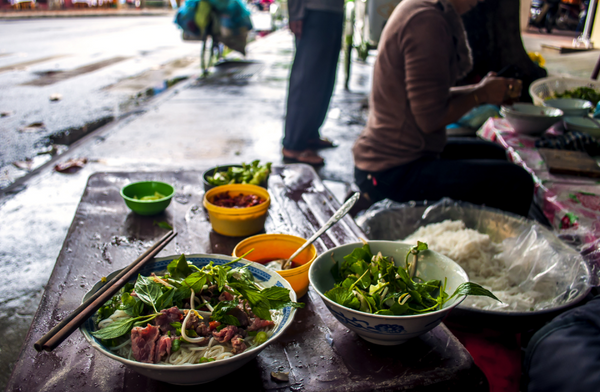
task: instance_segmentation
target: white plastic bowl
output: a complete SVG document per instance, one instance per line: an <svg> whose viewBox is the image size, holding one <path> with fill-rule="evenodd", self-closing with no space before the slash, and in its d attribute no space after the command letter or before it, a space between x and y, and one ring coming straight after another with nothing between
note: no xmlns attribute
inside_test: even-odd
<svg viewBox="0 0 600 392"><path fill-rule="evenodd" d="M96 330L94 322L90 317L80 329L87 341L101 353L113 359L122 363L133 370L147 377L168 383L180 385L192 385L210 382L234 371L253 359L265 348L282 334L292 323L296 308L284 308L284 316L282 321L271 337L262 345L233 356L227 359L200 364L174 366L143 363L121 357L115 354L103 346L100 341L91 335L92 331ZM249 265L249 269L259 284L265 287L278 286L290 289L290 298L296 302L296 295L289 283L275 272L257 263L242 260L230 265L234 268ZM234 257L212 254L197 254L186 256L186 260L199 267L206 265L210 262L220 265L232 261ZM148 276L153 272L158 273L164 272L171 261L180 256L171 256L157 259L148 263L140 272L141 275ZM84 296L83 302L100 288L101 283L99 282ZM109 280L120 271L114 271L108 278Z"/></svg>
<svg viewBox="0 0 600 392"><path fill-rule="evenodd" d="M377 315L363 312L344 307L325 297L324 293L333 288L335 281L330 271L333 264L343 262L343 257L351 253L353 249L364 246L362 242L339 246L329 250L316 258L313 262L309 271L309 279L311 284L320 296L329 310L337 320L369 342L380 345L395 345L404 343L410 339L426 333L437 326L448 313L462 301L465 297L455 298L444 304L443 309L418 315L395 316L387 315ZM420 277L426 280L437 279L443 281L447 278L446 291L450 296L460 284L469 281L467 274L459 265L447 257L433 251L428 250L420 253L416 276ZM373 254L380 252L385 256L393 256L396 266L403 265L407 253L414 244L406 244L394 241L368 241Z"/></svg>
<svg viewBox="0 0 600 392"><path fill-rule="evenodd" d="M526 103L516 103L510 106L502 106L500 112L501 115L506 118L517 134L538 135L545 131L553 125L561 120L563 116L563 112L559 109L551 107L541 107Z"/></svg>
<svg viewBox="0 0 600 392"><path fill-rule="evenodd" d="M544 107L551 107L559 109L563 111L564 116L583 117L589 114L593 104L589 101L583 99L567 98L560 98L556 99L551 99L544 101Z"/></svg>
<svg viewBox="0 0 600 392"><path fill-rule="evenodd" d="M565 117L564 122L565 128L570 131L577 131L582 132L594 137L600 137L600 121L596 119L596 120L589 117Z"/></svg>
<svg viewBox="0 0 600 392"><path fill-rule="evenodd" d="M600 81L596 80L580 78L575 78L560 76L552 76L539 79L530 84L529 93L535 105L542 106L545 100L548 99L555 98L557 94L562 94L568 90L572 90L581 87L588 87L600 92Z"/></svg>

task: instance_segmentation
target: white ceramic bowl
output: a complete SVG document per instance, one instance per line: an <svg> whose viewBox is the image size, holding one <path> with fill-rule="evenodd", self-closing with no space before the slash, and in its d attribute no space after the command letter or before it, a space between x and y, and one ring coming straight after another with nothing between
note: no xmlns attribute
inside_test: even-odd
<svg viewBox="0 0 600 392"><path fill-rule="evenodd" d="M343 257L351 253L353 249L364 246L361 242L336 247L320 255L313 262L309 271L309 279L311 284L320 296L331 313L344 325L369 342L380 345L395 345L403 343L410 339L421 335L436 327L449 312L462 301L465 297L454 298L443 305L443 309L419 315L396 316L371 314L344 307L325 297L324 293L333 288L335 281L330 271L333 264L343 262ZM437 279L443 281L447 278L446 291L450 296L460 284L468 281L468 277L464 270L456 263L447 257L436 252L427 250L419 253L419 259L416 276L420 277L426 280ZM403 265L407 253L414 244L405 244L394 241L368 241L373 254L380 252L385 256L393 256L396 266Z"/></svg>
<svg viewBox="0 0 600 392"><path fill-rule="evenodd" d="M92 336L91 332L96 329L92 319L88 319L80 329L82 333L92 346L101 353L124 364L133 370L147 377L172 384L185 385L192 385L210 382L234 371L253 359L269 344L279 337L292 322L295 315L295 308L284 308L284 316L281 323L267 342L253 349L248 350L223 360L200 364L174 366L143 363L121 357L113 353L102 345L99 340ZM231 265L233 268L240 267L246 264L258 283L265 287L278 286L290 289L290 298L296 302L296 295L289 283L275 272L257 263L242 260ZM193 255L186 255L186 259L200 268L211 261L215 264L224 264L231 261L234 257L212 254L197 254ZM158 273L164 272L171 261L179 256L158 258L154 262L150 262L139 272L146 277L153 272ZM84 301L100 288L100 281L83 297ZM109 280L120 271L114 271L108 278Z"/></svg>
<svg viewBox="0 0 600 392"><path fill-rule="evenodd" d="M567 98L559 98L555 99L551 99L544 101L544 107L551 107L559 109L563 111L564 116L583 117L589 114L593 104L589 101L583 99Z"/></svg>
<svg viewBox="0 0 600 392"><path fill-rule="evenodd" d="M600 120L587 117L565 117L564 122L565 128L570 131L577 131L589 134L591 136L596 137L600 137Z"/></svg>
<svg viewBox="0 0 600 392"><path fill-rule="evenodd" d="M563 116L563 112L559 109L551 107L541 107L526 103L516 103L510 106L502 106L500 112L501 115L506 118L516 132L520 134L534 135L538 135L544 132L550 127L561 120Z"/></svg>

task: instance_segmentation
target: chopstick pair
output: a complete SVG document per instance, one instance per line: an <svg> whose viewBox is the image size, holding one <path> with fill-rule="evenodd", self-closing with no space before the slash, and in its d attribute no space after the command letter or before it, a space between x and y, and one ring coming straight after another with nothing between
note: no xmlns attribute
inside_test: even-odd
<svg viewBox="0 0 600 392"><path fill-rule="evenodd" d="M171 230L127 267L116 276L108 282L51 330L34 344L34 348L38 351L51 351L59 345L78 328L115 294L119 290L150 260L168 244L178 233Z"/></svg>

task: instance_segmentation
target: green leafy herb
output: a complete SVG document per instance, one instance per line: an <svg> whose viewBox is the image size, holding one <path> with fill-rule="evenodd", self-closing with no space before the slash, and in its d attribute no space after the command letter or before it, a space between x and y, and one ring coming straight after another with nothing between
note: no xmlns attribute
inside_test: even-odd
<svg viewBox="0 0 600 392"><path fill-rule="evenodd" d="M97 313L98 315L98 321L104 320L113 314L119 306L119 302L118 297L115 296L108 301L99 309Z"/></svg>
<svg viewBox="0 0 600 392"><path fill-rule="evenodd" d="M486 296L498 300L491 292L475 283L469 282L461 284L450 297L445 291L446 283L438 280L424 281L417 277L411 278L409 272L412 259L418 257L419 253L428 250L427 244L419 241L416 246L411 247L406 255L405 266L396 267L394 260L390 257L385 257L380 253L373 255L368 244L353 250L350 254L345 256L343 262L331 269L332 273L336 282L335 287L323 294L329 299L345 307L369 313L388 315L403 315L420 314L440 309L450 299L458 296L475 295Z"/></svg>
<svg viewBox="0 0 600 392"><path fill-rule="evenodd" d="M573 89L567 90L562 93L555 93L553 97L547 99L554 98L574 98L587 100L591 102L594 109L600 99L600 93L590 87L581 86L583 87L578 87Z"/></svg>
<svg viewBox="0 0 600 392"><path fill-rule="evenodd" d="M234 301L221 301L214 309L211 316L211 320L220 322L223 324L228 324L238 326L240 326L239 320L235 316L226 314L230 311L237 308L237 303L234 303Z"/></svg>
<svg viewBox="0 0 600 392"><path fill-rule="evenodd" d="M121 304L119 307L120 310L122 310L132 317L137 317L141 315L141 311L143 308L143 304L140 300L135 298L131 296L129 292L123 292L121 296Z"/></svg>
<svg viewBox="0 0 600 392"><path fill-rule="evenodd" d="M150 278L139 275L135 284L135 292L138 298L145 303L153 308L156 313L158 312L157 308L157 304L159 299L162 295L161 284L155 282Z"/></svg>
<svg viewBox="0 0 600 392"><path fill-rule="evenodd" d="M259 332L258 332L255 338L255 343L257 344L261 344L265 342L268 338L267 332L261 331Z"/></svg>
<svg viewBox="0 0 600 392"><path fill-rule="evenodd" d="M154 315L144 316L116 321L112 323L105 328L92 332L92 335L99 339L105 340L118 338L128 333L130 333L133 327L136 322L146 323L151 320L155 318L158 314L152 314Z"/></svg>
<svg viewBox="0 0 600 392"><path fill-rule="evenodd" d="M271 163L269 162L263 165L260 165L260 160L256 160L248 164L242 163L242 167L230 167L225 171L221 171L217 168L212 176L206 176L206 181L215 186L230 184L247 184L258 185L265 181L271 172Z"/></svg>
<svg viewBox="0 0 600 392"><path fill-rule="evenodd" d="M155 220L154 219L153 224L158 226L161 228L168 230L173 230L173 228L168 222L164 221L161 221L159 222Z"/></svg>
<svg viewBox="0 0 600 392"><path fill-rule="evenodd" d="M190 268L184 255L182 254L178 259L174 259L167 267L167 270L173 279L184 279L193 272L191 268Z"/></svg>
<svg viewBox="0 0 600 392"><path fill-rule="evenodd" d="M180 345L181 343L180 339L174 339L172 342L171 352L175 352L179 350L180 349Z"/></svg>
<svg viewBox="0 0 600 392"><path fill-rule="evenodd" d="M123 339L115 340L127 334L136 326L145 327L149 321L158 316L160 310L176 306L181 309L188 304L192 290L214 308L210 320L219 322L217 331L229 325L240 326L240 321L230 312L238 307L240 298L246 300L255 315L265 320L271 320L270 310L286 307L303 307L304 303L297 303L290 300L289 290L282 287L273 287L262 289L254 282L254 277L247 266L232 269L231 265L240 260L237 259L223 265L216 265L212 262L200 268L188 263L184 255L168 263L166 276L145 277L139 274L134 285L129 283L98 311L98 321L108 317L117 309L122 310L132 317L114 322L107 327L94 332L94 336L104 340L107 345L121 344ZM238 298L231 301L218 300L220 294L226 291ZM176 335L181 333L181 323L172 323ZM190 330L185 333L191 337L197 336L196 331ZM159 283L158 279L167 282L168 284Z"/></svg>
<svg viewBox="0 0 600 392"><path fill-rule="evenodd" d="M472 282L465 282L458 286L455 292L447 299L450 299L456 296L466 296L471 295L482 296L486 296L494 299L500 301L495 295L488 290L477 284Z"/></svg>

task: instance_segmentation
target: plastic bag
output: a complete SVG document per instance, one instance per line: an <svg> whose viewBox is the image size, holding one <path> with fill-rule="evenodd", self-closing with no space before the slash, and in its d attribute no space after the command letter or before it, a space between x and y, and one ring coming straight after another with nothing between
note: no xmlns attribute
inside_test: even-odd
<svg viewBox="0 0 600 392"><path fill-rule="evenodd" d="M189 0L176 12L175 23L187 34L204 40L208 34L217 42L222 43L230 48L239 52L245 55L245 49L247 41L248 32L253 28L249 11L245 5L241 0Z"/></svg>
<svg viewBox="0 0 600 392"><path fill-rule="evenodd" d="M397 203L387 199L374 204L356 218L357 223L371 240L400 240L407 237L423 226L448 220L464 222L466 227L487 235L492 242L503 245L503 249L495 261L503 263L510 281L511 298L519 299L516 295L534 299L530 310L550 309L581 300L589 291L589 285L594 284L591 280L590 269L580 254L562 241L551 231L533 221L495 209L479 206L446 198L433 204L423 203ZM472 302L464 301L464 305L487 310L516 311L514 304L503 304L485 300L488 302ZM480 301L475 296L467 300Z"/></svg>
<svg viewBox="0 0 600 392"><path fill-rule="evenodd" d="M200 30L197 25L195 21L196 13L200 0L186 0L184 4L177 11L175 17L174 23L178 25L184 32L193 35L200 35Z"/></svg>
<svg viewBox="0 0 600 392"><path fill-rule="evenodd" d="M462 117L455 123L450 125L457 127L465 127L473 129L478 129L491 117L498 117L500 109L497 105L485 104L476 107L471 110Z"/></svg>

